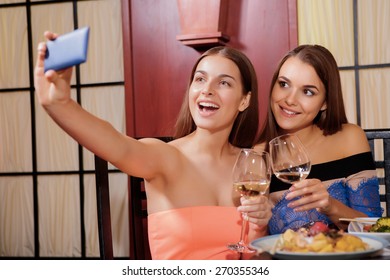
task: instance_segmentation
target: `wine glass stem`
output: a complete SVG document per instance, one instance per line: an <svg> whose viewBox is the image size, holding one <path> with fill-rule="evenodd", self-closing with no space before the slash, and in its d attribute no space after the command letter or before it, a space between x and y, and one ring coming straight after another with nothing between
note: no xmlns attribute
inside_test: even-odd
<svg viewBox="0 0 390 280"><path fill-rule="evenodd" d="M247 233L248 221L247 217L247 213L243 213L242 216L242 220L241 235L239 243L241 245L246 246Z"/></svg>

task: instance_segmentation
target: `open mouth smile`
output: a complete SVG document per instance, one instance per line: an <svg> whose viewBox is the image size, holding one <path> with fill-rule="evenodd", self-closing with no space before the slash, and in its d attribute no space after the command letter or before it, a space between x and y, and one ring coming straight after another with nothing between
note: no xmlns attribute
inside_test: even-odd
<svg viewBox="0 0 390 280"><path fill-rule="evenodd" d="M200 111L205 112L213 112L219 109L219 106L216 104L209 102L199 102L198 105L198 109L199 107Z"/></svg>

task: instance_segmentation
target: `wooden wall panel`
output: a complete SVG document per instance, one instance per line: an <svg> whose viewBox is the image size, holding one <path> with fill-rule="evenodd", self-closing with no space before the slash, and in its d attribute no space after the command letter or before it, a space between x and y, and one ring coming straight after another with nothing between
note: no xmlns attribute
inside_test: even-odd
<svg viewBox="0 0 390 280"><path fill-rule="evenodd" d="M185 46L176 40L176 35L180 33L179 18L176 0L161 1L151 0L144 1L134 0L131 3L131 28L132 36L131 40L132 46L131 52L133 61L133 92L135 108L134 115L129 114L128 118L134 117L135 123L135 136L139 137L152 136L164 136L171 135L174 122L178 113L187 84L187 80L192 66L199 55L194 49Z"/></svg>
<svg viewBox="0 0 390 280"><path fill-rule="evenodd" d="M230 35L230 40L229 45L241 50L250 58L256 70L259 84L259 97L260 119L263 120L266 114L268 97L271 79L274 71L279 61L289 49L297 46L297 36L294 19L296 23L296 6L295 1L287 0L270 1L266 0L247 0L237 1L231 0L230 2L227 34Z"/></svg>
<svg viewBox="0 0 390 280"><path fill-rule="evenodd" d="M183 98L192 66L200 52L177 41L176 36L180 34L180 21L177 4L177 0L122 0L124 9L124 43L127 120L128 134L137 137L170 135ZM259 99L261 120L265 116L269 85L274 69L282 56L291 48L296 46L297 42L296 9L296 0L280 0L276 1L262 0L229 0L227 24L227 33L230 37L229 45L245 52L252 61L257 71L260 86Z"/></svg>

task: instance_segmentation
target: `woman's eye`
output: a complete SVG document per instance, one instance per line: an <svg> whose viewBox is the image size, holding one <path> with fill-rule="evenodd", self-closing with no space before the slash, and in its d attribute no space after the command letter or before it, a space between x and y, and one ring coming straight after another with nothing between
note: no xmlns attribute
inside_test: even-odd
<svg viewBox="0 0 390 280"><path fill-rule="evenodd" d="M305 95L309 96L313 96L314 94L315 93L310 90L306 89L304 91Z"/></svg>
<svg viewBox="0 0 390 280"><path fill-rule="evenodd" d="M284 81L279 81L280 88L281 87L286 87L289 85Z"/></svg>
<svg viewBox="0 0 390 280"><path fill-rule="evenodd" d="M194 81L199 82L201 82L205 80L203 77L199 76L197 77L196 78L195 76Z"/></svg>
<svg viewBox="0 0 390 280"><path fill-rule="evenodd" d="M226 86L230 86L230 83L228 82L223 80L223 81L220 82L221 85Z"/></svg>

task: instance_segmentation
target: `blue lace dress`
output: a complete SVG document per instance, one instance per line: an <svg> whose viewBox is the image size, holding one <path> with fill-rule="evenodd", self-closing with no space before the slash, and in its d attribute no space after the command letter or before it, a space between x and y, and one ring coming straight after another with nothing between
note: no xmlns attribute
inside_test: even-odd
<svg viewBox="0 0 390 280"><path fill-rule="evenodd" d="M371 152L366 152L338 160L319 164L313 165L308 178L316 178L320 180L327 186L330 196L350 207L366 214L370 217L377 217L382 215L383 210L380 205L379 189L379 185ZM269 234L275 234L282 233L289 228L294 229L298 228L312 221L322 221L330 225L331 222L326 215L320 213L314 209L309 211L295 212L286 205L291 201L285 199L288 189L291 185L282 182L273 176L271 182L270 189L270 193L284 191L283 195L272 210L273 214L269 222Z"/></svg>

